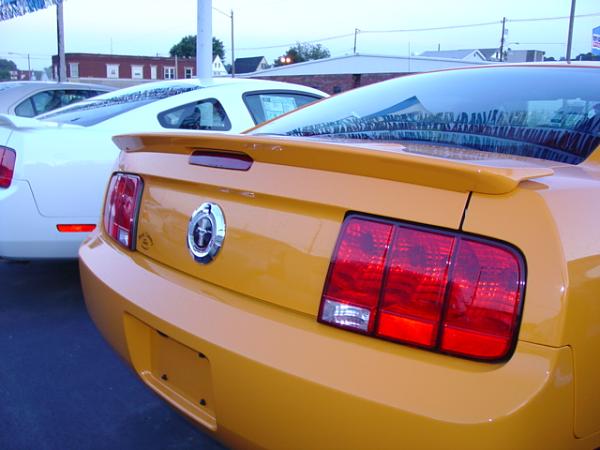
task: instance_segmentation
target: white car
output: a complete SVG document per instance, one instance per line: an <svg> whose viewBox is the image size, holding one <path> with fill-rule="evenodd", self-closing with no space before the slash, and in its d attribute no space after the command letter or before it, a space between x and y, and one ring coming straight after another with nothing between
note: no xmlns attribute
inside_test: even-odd
<svg viewBox="0 0 600 450"><path fill-rule="evenodd" d="M0 113L12 114L24 117L33 117L79 101L115 90L115 88L108 86L92 84L72 82L16 81L0 82Z"/></svg>
<svg viewBox="0 0 600 450"><path fill-rule="evenodd" d="M119 152L112 140L113 135L136 132L152 132L177 129L188 133L211 132L238 133L259 123L326 96L323 92L305 86L261 80L217 78L209 81L193 79L149 83L115 91L56 110L33 119L0 114L0 259L76 258L79 245L85 237L97 224L106 184Z"/></svg>

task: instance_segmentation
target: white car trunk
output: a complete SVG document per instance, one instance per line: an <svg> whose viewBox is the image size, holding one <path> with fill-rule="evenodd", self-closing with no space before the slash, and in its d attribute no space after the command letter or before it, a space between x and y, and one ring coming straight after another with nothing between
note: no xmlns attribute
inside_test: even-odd
<svg viewBox="0 0 600 450"><path fill-rule="evenodd" d="M99 217L105 186L117 157L120 151L105 134L92 132L88 130L72 130L67 141L64 133L59 130L38 130L28 133L22 139L23 148L15 148L18 156L22 156L22 164L18 165L19 171L18 176L27 180L31 187L36 203L41 214L47 217Z"/></svg>
<svg viewBox="0 0 600 450"><path fill-rule="evenodd" d="M0 115L0 145L5 145L16 151L14 179L27 182L31 188L38 211L44 217L93 218L94 223L99 215L105 185L119 152L106 132L100 132L74 125L66 125L7 115ZM69 128L69 132L65 134L65 128Z"/></svg>

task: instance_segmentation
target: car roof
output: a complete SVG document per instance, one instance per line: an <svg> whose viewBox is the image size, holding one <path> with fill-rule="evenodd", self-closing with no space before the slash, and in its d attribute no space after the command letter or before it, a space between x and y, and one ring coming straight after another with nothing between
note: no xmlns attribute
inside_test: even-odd
<svg viewBox="0 0 600 450"><path fill-rule="evenodd" d="M241 96L247 94L260 92L273 94L284 91L302 95L312 96L317 99L328 97L327 93L314 88L296 84L275 81L254 79L217 77L212 79L188 79L166 80L142 83L132 86L96 96L92 98L45 113L36 117L42 120L53 121L53 117L62 113L74 112L78 109L86 109L86 105L90 105L105 102L111 103L128 102L146 98L155 100L134 108L136 115L142 111L151 111L156 108L161 110L175 107L206 98L214 97L222 101L233 96ZM114 120L122 120L119 116L133 113L133 110L106 117L98 122L87 124L87 126L109 123Z"/></svg>
<svg viewBox="0 0 600 450"><path fill-rule="evenodd" d="M114 96L115 95L124 95L141 91L156 89L163 89L186 86L196 86L200 88L215 88L234 85L241 90L252 90L271 89L275 90L279 89L296 91L301 90L322 97L328 95L317 89L306 86L295 84L277 81L257 79L222 77L213 77L215 78L203 79L194 78L186 79L165 80L142 83L128 87L95 97L96 100Z"/></svg>
<svg viewBox="0 0 600 450"><path fill-rule="evenodd" d="M73 88L78 89L99 89L109 91L115 90L115 88L107 85L86 83L72 82L41 81L40 81L5 81L0 83L0 94L8 90L14 90L16 89L26 91L30 91L47 88L50 89Z"/></svg>

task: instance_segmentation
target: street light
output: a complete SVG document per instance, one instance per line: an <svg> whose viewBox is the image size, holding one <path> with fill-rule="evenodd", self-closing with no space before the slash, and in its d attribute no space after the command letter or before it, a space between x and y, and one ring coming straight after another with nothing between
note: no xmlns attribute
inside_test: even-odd
<svg viewBox="0 0 600 450"><path fill-rule="evenodd" d="M281 64L290 64L292 62L292 58L288 56L281 56L279 60L280 60Z"/></svg>

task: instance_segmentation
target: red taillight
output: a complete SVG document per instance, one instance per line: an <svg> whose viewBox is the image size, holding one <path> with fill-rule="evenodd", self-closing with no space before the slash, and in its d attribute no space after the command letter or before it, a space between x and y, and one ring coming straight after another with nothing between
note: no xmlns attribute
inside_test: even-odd
<svg viewBox="0 0 600 450"><path fill-rule="evenodd" d="M435 234L420 230L396 226L393 243L388 260L388 272L383 289L376 335L383 337L432 348L436 342L447 282L448 265L454 242L454 237L442 234Z"/></svg>
<svg viewBox="0 0 600 450"><path fill-rule="evenodd" d="M520 253L507 245L466 235L353 215L344 222L331 264L321 303L319 321L374 336L438 351L483 360L498 360L506 357L513 348L519 319L524 285L524 264Z"/></svg>
<svg viewBox="0 0 600 450"><path fill-rule="evenodd" d="M365 219L355 219L344 223L342 234L344 238L339 243L336 255L332 263L329 280L325 288L321 309L321 318L325 321L344 328L354 329L363 332L368 332L372 331L385 265L385 259L392 229L391 225L372 221Z"/></svg>
<svg viewBox="0 0 600 450"><path fill-rule="evenodd" d="M10 187L13 177L16 158L16 152L12 149L4 146L0 146L0 188L6 188Z"/></svg>
<svg viewBox="0 0 600 450"><path fill-rule="evenodd" d="M107 193L104 212L104 227L106 232L113 238L122 245L133 250L135 249L135 235L138 209L143 188L143 182L139 176L121 173L117 173L112 176Z"/></svg>
<svg viewBox="0 0 600 450"><path fill-rule="evenodd" d="M507 354L511 349L519 315L524 275L520 256L512 248L483 241L476 241L466 238L462 238L455 253L452 278L447 297L447 306L440 346L443 351L468 356L473 355L482 359L496 359Z"/></svg>
<svg viewBox="0 0 600 450"><path fill-rule="evenodd" d="M74 232L90 232L94 230L96 226L95 224L58 224L56 229L60 232L65 232L69 233Z"/></svg>

